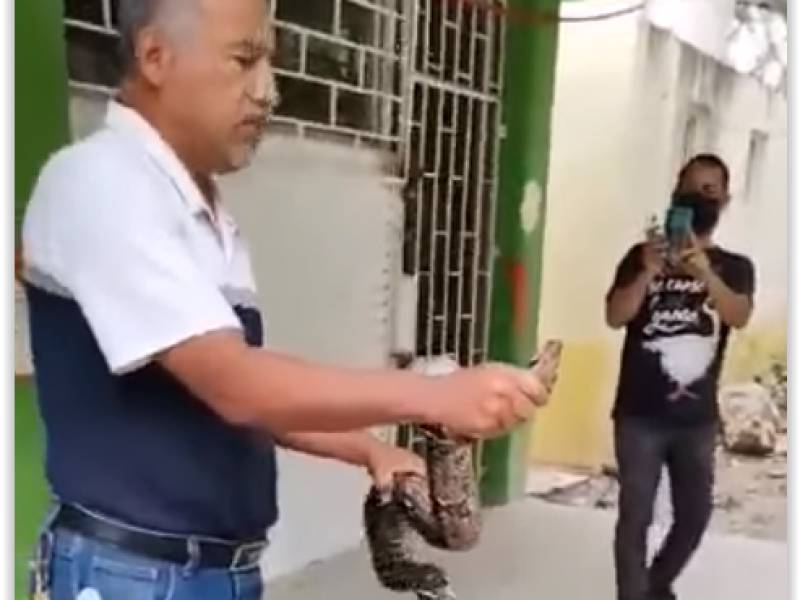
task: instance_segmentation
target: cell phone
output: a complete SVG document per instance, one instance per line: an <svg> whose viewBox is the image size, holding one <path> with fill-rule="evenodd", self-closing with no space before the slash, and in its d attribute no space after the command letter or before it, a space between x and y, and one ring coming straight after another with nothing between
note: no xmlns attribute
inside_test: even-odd
<svg viewBox="0 0 800 600"><path fill-rule="evenodd" d="M678 251L684 248L690 238L692 230L693 210L689 207L677 205L672 205L667 211L664 228L667 243L671 251Z"/></svg>

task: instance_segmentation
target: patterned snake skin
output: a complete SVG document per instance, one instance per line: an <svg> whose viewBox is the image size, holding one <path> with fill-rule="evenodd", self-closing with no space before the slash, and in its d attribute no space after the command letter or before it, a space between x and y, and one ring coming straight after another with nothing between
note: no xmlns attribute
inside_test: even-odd
<svg viewBox="0 0 800 600"><path fill-rule="evenodd" d="M422 541L440 550L463 551L471 549L478 541L482 527L481 510L472 443L449 439L441 429L416 426L425 437L426 478L415 474L398 474L389 497L373 486L364 502L364 525L374 573L381 585L393 591L414 593L420 600L451 600L455 598L447 574L437 565L420 560L418 551ZM460 368L456 362L446 356L413 362L412 369L434 376L450 373ZM560 360L561 342L550 340L532 362L532 367L547 353L555 371Z"/></svg>

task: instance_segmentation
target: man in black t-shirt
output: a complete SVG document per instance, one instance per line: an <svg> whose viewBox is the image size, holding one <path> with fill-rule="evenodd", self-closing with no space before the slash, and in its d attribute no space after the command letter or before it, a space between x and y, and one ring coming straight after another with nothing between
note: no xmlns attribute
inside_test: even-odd
<svg viewBox="0 0 800 600"><path fill-rule="evenodd" d="M680 172L674 200L692 209L692 235L688 247L679 254L675 263L666 264L660 243L654 239L633 246L621 261L606 300L606 320L610 327L626 329L614 411L614 440L620 487L619 514L615 535L615 558L618 600L675 600L673 584L699 545L711 517L716 437L719 427L717 387L730 329L745 327L753 310L754 266L749 259L716 246L711 239L719 217L728 202L729 171L723 161L715 155L701 154L692 158ZM670 531L650 565L647 561L647 533L653 518L656 494L664 466L668 470L674 520Z"/></svg>

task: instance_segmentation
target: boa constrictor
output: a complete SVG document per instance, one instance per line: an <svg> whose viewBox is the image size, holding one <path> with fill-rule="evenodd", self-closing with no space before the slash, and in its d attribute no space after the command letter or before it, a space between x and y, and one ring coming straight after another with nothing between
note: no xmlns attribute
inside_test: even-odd
<svg viewBox="0 0 800 600"><path fill-rule="evenodd" d="M414 593L420 600L451 600L455 598L447 575L441 567L420 559L418 551L421 540L438 549L452 551L463 551L472 548L478 541L482 528L480 498L472 443L448 438L440 428L416 426L425 439L424 451L428 477L411 474L398 474L389 497L375 487L371 488L364 502L364 526L374 574L383 586L394 591ZM546 343L542 350L531 362L531 369L541 368L545 378L553 385L560 360L562 343L554 340ZM414 361L411 368L432 376L450 373L459 368L459 364L446 356Z"/></svg>

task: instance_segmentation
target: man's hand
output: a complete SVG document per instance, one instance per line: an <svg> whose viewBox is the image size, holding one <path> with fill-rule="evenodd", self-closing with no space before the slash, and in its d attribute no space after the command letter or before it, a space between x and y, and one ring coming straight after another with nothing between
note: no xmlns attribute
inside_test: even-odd
<svg viewBox="0 0 800 600"><path fill-rule="evenodd" d="M641 257L642 267L647 276L651 279L662 272L665 266L664 255L666 247L666 243L662 236L648 231L647 239L641 248Z"/></svg>
<svg viewBox="0 0 800 600"><path fill-rule="evenodd" d="M607 324L614 330L625 326L633 320L639 312L647 294L648 288L653 281L664 269L665 240L658 232L651 229L647 231L646 241L631 248L618 265L609 291L606 297L605 315Z"/></svg>
<svg viewBox="0 0 800 600"><path fill-rule="evenodd" d="M694 278L702 281L706 281L709 275L713 273L713 270L707 254L697 241L696 237L692 235L688 246L680 255L680 265L683 271Z"/></svg>
<svg viewBox="0 0 800 600"><path fill-rule="evenodd" d="M392 486L395 474L408 473L416 474L424 477L426 473L426 468L424 460L416 454L410 451L391 444L381 442L376 440L377 443L371 445L366 455L366 467L376 487L382 491L389 491Z"/></svg>
<svg viewBox="0 0 800 600"><path fill-rule="evenodd" d="M547 387L551 374L542 370L537 374L530 370L499 364L491 364L483 366L463 369L449 375L430 378L431 392L430 408L425 422L442 425L453 435L469 438L488 438L503 434L531 418L537 406L545 404L549 395ZM550 365L548 369L553 370L556 365Z"/></svg>
<svg viewBox="0 0 800 600"><path fill-rule="evenodd" d="M279 445L287 449L322 458L330 459L367 469L377 488L385 489L391 486L394 474L404 472L415 473L424 476L426 471L424 462L418 455L383 441L365 431L340 433L322 433L308 432L285 434L277 438Z"/></svg>
<svg viewBox="0 0 800 600"><path fill-rule="evenodd" d="M365 431L341 433L296 433L280 436L277 440L280 446L287 449L322 458L334 460L367 470L375 486L385 495L391 492L395 474L410 473L426 477L426 468L424 460L413 452L382 441Z"/></svg>
<svg viewBox="0 0 800 600"><path fill-rule="evenodd" d="M681 256L680 266L685 273L705 284L710 299L715 310L723 323L732 327L743 328L749 321L753 311L752 288L753 273L750 264L746 268L750 275L745 278L750 280L750 284L743 287L750 290L743 293L739 293L730 287L715 271L704 248L698 242L696 238L692 237L690 246Z"/></svg>

